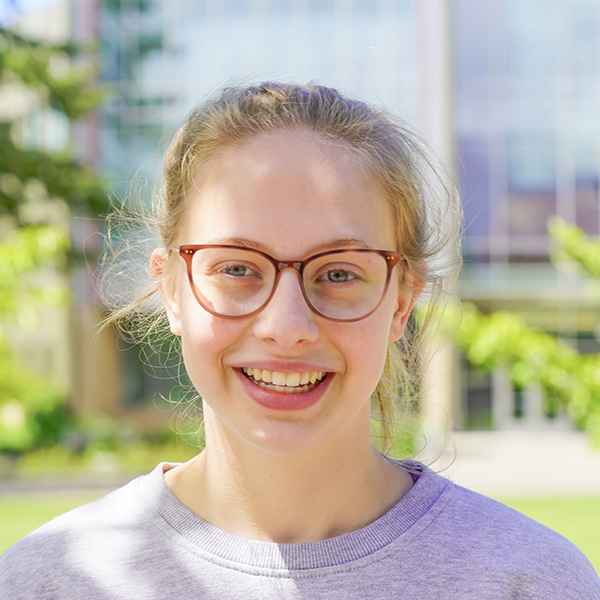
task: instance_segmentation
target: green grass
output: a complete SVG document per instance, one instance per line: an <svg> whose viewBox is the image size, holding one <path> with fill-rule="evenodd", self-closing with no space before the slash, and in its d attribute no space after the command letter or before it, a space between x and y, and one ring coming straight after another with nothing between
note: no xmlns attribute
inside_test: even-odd
<svg viewBox="0 0 600 600"><path fill-rule="evenodd" d="M580 497L576 498L555 498L499 499L504 503L556 531L574 543L588 558L596 570L600 575L600 497Z"/></svg>
<svg viewBox="0 0 600 600"><path fill-rule="evenodd" d="M578 546L589 559L599 574L600 572L600 497L583 497L576 498L502 499L506 504L555 530ZM33 494L29 495L0 496L0 553L28 533L54 517L95 498L95 495L80 495L64 496Z"/></svg>
<svg viewBox="0 0 600 600"><path fill-rule="evenodd" d="M80 494L69 496L64 496L37 494L20 495L0 496L0 553L29 533L53 518L78 506L96 498L97 496Z"/></svg>

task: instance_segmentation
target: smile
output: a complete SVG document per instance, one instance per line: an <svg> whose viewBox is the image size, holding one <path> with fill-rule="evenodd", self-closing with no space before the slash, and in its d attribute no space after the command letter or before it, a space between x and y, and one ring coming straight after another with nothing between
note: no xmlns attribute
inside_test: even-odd
<svg viewBox="0 0 600 600"><path fill-rule="evenodd" d="M243 367L242 371L247 378L256 385L264 389L286 393L304 393L309 392L316 388L327 377L327 373L321 372L285 373L281 372L257 369L250 367Z"/></svg>

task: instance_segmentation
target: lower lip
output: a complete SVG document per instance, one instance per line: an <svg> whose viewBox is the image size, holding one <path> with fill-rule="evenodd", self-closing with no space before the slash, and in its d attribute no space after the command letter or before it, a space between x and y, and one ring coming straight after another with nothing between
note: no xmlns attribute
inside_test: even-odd
<svg viewBox="0 0 600 600"><path fill-rule="evenodd" d="M238 369L234 369L248 395L258 404L269 409L287 411L302 410L314 405L319 401L327 389L332 379L332 374L328 374L321 384L317 385L312 391L301 393L289 393L279 392L262 388L252 382Z"/></svg>

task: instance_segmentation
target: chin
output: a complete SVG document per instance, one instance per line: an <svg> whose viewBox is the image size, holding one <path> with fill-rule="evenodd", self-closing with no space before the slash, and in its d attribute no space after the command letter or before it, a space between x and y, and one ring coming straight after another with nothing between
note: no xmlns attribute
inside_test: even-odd
<svg viewBox="0 0 600 600"><path fill-rule="evenodd" d="M323 444L329 435L324 431L317 431L313 424L302 422L284 422L268 423L256 428L250 436L245 436L245 441L261 452L272 455L288 456L306 452L317 448Z"/></svg>

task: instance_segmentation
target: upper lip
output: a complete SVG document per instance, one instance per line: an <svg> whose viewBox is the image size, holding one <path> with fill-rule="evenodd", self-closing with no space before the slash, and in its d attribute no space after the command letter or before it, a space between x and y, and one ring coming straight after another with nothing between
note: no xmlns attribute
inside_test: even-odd
<svg viewBox="0 0 600 600"><path fill-rule="evenodd" d="M327 368L322 364L300 361L287 362L268 360L249 360L248 362L240 363L233 368L251 367L257 369L289 373L316 372L333 372L335 369Z"/></svg>

